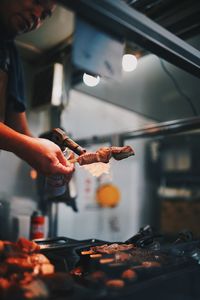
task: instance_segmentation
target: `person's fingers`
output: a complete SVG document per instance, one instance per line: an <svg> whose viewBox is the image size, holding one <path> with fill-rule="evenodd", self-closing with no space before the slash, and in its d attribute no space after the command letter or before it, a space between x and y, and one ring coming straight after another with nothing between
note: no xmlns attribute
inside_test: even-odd
<svg viewBox="0 0 200 300"><path fill-rule="evenodd" d="M64 174L66 175L74 172L75 169L74 164L70 164L66 166L64 165L60 162L54 167L54 172L57 173Z"/></svg>
<svg viewBox="0 0 200 300"><path fill-rule="evenodd" d="M62 152L61 150L57 155L57 157L59 161L62 165L67 166L67 160L63 153Z"/></svg>
<svg viewBox="0 0 200 300"><path fill-rule="evenodd" d="M66 159L71 160L75 158L75 156L73 152L71 152L68 157L68 158Z"/></svg>

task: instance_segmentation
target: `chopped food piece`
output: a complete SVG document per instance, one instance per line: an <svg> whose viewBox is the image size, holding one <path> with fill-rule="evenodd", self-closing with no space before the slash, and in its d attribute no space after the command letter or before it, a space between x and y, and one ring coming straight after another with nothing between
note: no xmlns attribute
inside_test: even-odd
<svg viewBox="0 0 200 300"><path fill-rule="evenodd" d="M108 287L121 288L125 286L125 284L123 280L119 279L110 279L112 280L108 280L107 279L106 284Z"/></svg>
<svg viewBox="0 0 200 300"><path fill-rule="evenodd" d="M158 262L154 261L144 261L143 263L142 261L142 266L146 267L147 268L155 267L159 267L162 265Z"/></svg>
<svg viewBox="0 0 200 300"><path fill-rule="evenodd" d="M128 269L123 272L121 277L124 279L132 280L137 278L137 274L134 270Z"/></svg>
<svg viewBox="0 0 200 300"><path fill-rule="evenodd" d="M93 258L97 258L102 257L102 254L91 254L90 257Z"/></svg>
<svg viewBox="0 0 200 300"><path fill-rule="evenodd" d="M29 259L30 263L35 264L46 264L50 263L49 259L44 255L39 253L34 253L36 254L31 254L29 257Z"/></svg>
<svg viewBox="0 0 200 300"><path fill-rule="evenodd" d="M24 292L26 299L32 299L36 298L47 299L49 295L48 289L47 288L45 284L42 280L38 279L34 279L34 280L24 286Z"/></svg>
<svg viewBox="0 0 200 300"><path fill-rule="evenodd" d="M48 290L43 282L40 278L42 275L44 277L55 272L54 267L46 256L42 254L38 253L39 247L35 242L29 241L24 238L20 238L17 242L1 241L0 245L1 249L0 279L0 299L10 300L11 299L47 299L49 295Z"/></svg>
<svg viewBox="0 0 200 300"><path fill-rule="evenodd" d="M49 263L44 263L46 264L42 264L40 267L40 273L44 275L49 274L53 274L55 272L55 268L54 265L53 265Z"/></svg>
<svg viewBox="0 0 200 300"><path fill-rule="evenodd" d="M111 147L112 157L117 160L121 160L129 157L130 156L134 155L135 154L133 150L130 146L118 147L112 147L114 146Z"/></svg>
<svg viewBox="0 0 200 300"><path fill-rule="evenodd" d="M93 272L91 275L91 277L94 281L103 280L106 276L106 274L102 271L95 271L97 272Z"/></svg>
<svg viewBox="0 0 200 300"><path fill-rule="evenodd" d="M117 252L115 255L116 262L117 261L123 262L129 260L131 257L132 256L128 253L122 252Z"/></svg>
<svg viewBox="0 0 200 300"><path fill-rule="evenodd" d="M34 268L34 267L28 259L27 257L8 257L8 259L7 257L5 261L6 263L6 264L10 265L14 265L22 269L23 272L24 269L31 270Z"/></svg>
<svg viewBox="0 0 200 300"><path fill-rule="evenodd" d="M4 278L0 278L0 289L5 289L9 288L11 283L10 283L8 279Z"/></svg>
<svg viewBox="0 0 200 300"><path fill-rule="evenodd" d="M94 251L90 250L86 250L88 251L81 251L81 255L90 255L94 253Z"/></svg>
<svg viewBox="0 0 200 300"><path fill-rule="evenodd" d="M78 276L82 276L83 275L83 271L82 267L77 267L73 269L72 269L70 273L72 275Z"/></svg>
<svg viewBox="0 0 200 300"><path fill-rule="evenodd" d="M32 253L30 252L35 252L40 250L40 246L36 243L32 241L30 241L22 237L20 238L19 239L16 244L19 249L23 252Z"/></svg>
<svg viewBox="0 0 200 300"><path fill-rule="evenodd" d="M0 241L0 251L1 253L4 249L4 243L1 239Z"/></svg>
<svg viewBox="0 0 200 300"><path fill-rule="evenodd" d="M111 254L115 253L119 251L124 251L129 250L135 248L135 245L133 244L120 244L114 243L109 245L107 244L103 244L105 245L91 247L91 250L96 253L97 252L102 253Z"/></svg>
<svg viewBox="0 0 200 300"><path fill-rule="evenodd" d="M106 264L110 263L114 261L114 258L104 258L100 259L100 261L101 264Z"/></svg>

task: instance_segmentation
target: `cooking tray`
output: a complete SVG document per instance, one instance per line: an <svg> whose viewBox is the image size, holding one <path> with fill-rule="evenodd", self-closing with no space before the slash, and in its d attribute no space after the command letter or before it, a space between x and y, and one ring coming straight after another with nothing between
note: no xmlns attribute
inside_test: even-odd
<svg viewBox="0 0 200 300"><path fill-rule="evenodd" d="M100 264L98 259L90 259L89 255L82 257L81 252L89 250L91 247L106 244L110 245L114 243L94 239L78 240L62 237L47 239L35 240L40 246L42 251L52 262L56 267L56 271L63 271L71 275L74 281L74 286L77 286L80 293L75 296L76 300L85 299L100 299L104 300L111 299L128 299L137 297L141 300L145 299L164 300L190 299L195 300L200 299L200 289L199 285L200 267L198 263L200 260L200 241L189 240L185 242L179 239L178 243L160 243L160 247L156 247L158 241L163 240L161 236L153 233L148 227L126 241L118 244L133 243L138 246L135 250L136 254L136 261L128 261L111 267L109 264ZM108 279L113 279L120 278L123 271L132 268L137 276L131 280L125 279L125 285L123 288L109 287L105 285L105 280L99 279L96 282L92 277L93 273L97 271L101 271L105 273ZM162 262L159 267L151 268L146 268L140 264L146 260L153 260ZM81 268L82 275L76 276L73 272L75 268ZM113 255L105 254L103 258L109 258Z"/></svg>
<svg viewBox="0 0 200 300"><path fill-rule="evenodd" d="M76 247L83 245L85 246L88 245L93 246L91 245L112 244L111 242L95 239L91 239L79 240L61 236L62 237L56 237L44 239L37 239L33 240L40 246L42 252L48 252L52 250L59 250ZM129 238L127 241L121 242L115 242L118 243L124 243L128 244L133 243L137 246L143 248L148 248L155 242L155 238L157 240L161 237L163 237L159 234L154 232L154 230L148 224L140 229L138 233Z"/></svg>
<svg viewBox="0 0 200 300"><path fill-rule="evenodd" d="M46 255L51 261L55 266L57 272L58 271L64 271L69 272L72 268L76 266L76 265L79 260L79 256L76 250L80 247L87 247L105 244L107 242L95 239L93 239L77 240L65 237L61 236L63 237L59 237L44 239L38 239L34 240L40 247L40 252Z"/></svg>
<svg viewBox="0 0 200 300"><path fill-rule="evenodd" d="M136 249L136 256L139 258L134 262L126 262L120 265L112 266L111 268L111 264L101 264L96 260L91 260L86 254L82 260L80 257L82 251L86 251L91 248L79 245L72 250L77 253L79 257L79 261L76 261L76 268L81 267L83 271L83 276L74 276L77 284L80 285L93 292L93 299L129 299L137 294L139 299L147 299L144 297L148 297L148 299L160 299L161 294L165 293L166 296L171 289L177 290L179 294L183 292L187 294L191 293L192 278L199 277L200 273L200 266L192 259L170 251L166 250L164 252L160 251L149 251L145 249ZM107 280L120 279L123 272L128 269L132 269L136 272L137 277L130 280L125 278L125 285L123 288L111 287L106 286L104 278L103 281L101 278L97 281L92 278L95 271L100 271L104 273ZM143 260L152 260L161 261L162 263L160 267L146 268L140 265ZM112 256L105 254L103 258L109 258ZM181 286L183 282L185 286ZM170 297L174 299L172 294ZM160 259L157 258L158 255ZM152 298L150 296L151 293Z"/></svg>

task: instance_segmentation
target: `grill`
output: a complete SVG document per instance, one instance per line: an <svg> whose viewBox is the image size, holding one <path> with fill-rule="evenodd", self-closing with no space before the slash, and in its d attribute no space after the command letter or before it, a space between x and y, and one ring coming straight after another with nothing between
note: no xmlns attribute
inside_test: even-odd
<svg viewBox="0 0 200 300"><path fill-rule="evenodd" d="M131 299L137 297L140 299L178 299L200 299L200 288L198 282L200 271L199 263L200 259L200 240L191 240L191 236L185 233L181 233L176 241L172 243L164 241L163 237L155 235L149 230L143 229L136 235L124 243L119 243L115 244L97 240L87 240L79 241L61 237L54 239L37 241L40 243L42 250L55 266L57 272L64 272L70 279L70 289L66 290L64 296L68 299ZM117 247L129 244L134 241L135 247L130 249L117 251ZM110 250L114 247L115 251L104 253L101 252L102 246ZM64 299L61 294L58 299Z"/></svg>

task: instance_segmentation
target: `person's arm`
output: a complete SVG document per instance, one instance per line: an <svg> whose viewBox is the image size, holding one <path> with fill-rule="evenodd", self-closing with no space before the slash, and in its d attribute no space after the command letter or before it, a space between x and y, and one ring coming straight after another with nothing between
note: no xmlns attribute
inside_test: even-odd
<svg viewBox="0 0 200 300"><path fill-rule="evenodd" d="M28 133L23 126L23 121L17 130L13 129L2 123L0 123L0 149L12 152L25 161L31 166L38 171L46 175L49 175L59 173L67 175L70 179L72 174L74 170L74 165L69 163L65 158L62 152L58 146L54 143L48 140L40 138L35 138L27 135L17 131L26 131L24 132ZM23 116L21 115L21 116L23 120Z"/></svg>
<svg viewBox="0 0 200 300"><path fill-rule="evenodd" d="M9 111L6 115L5 124L9 127L15 130L20 133L30 136L32 136L32 135L29 129L27 120L26 113L25 112L21 112L21 113Z"/></svg>

